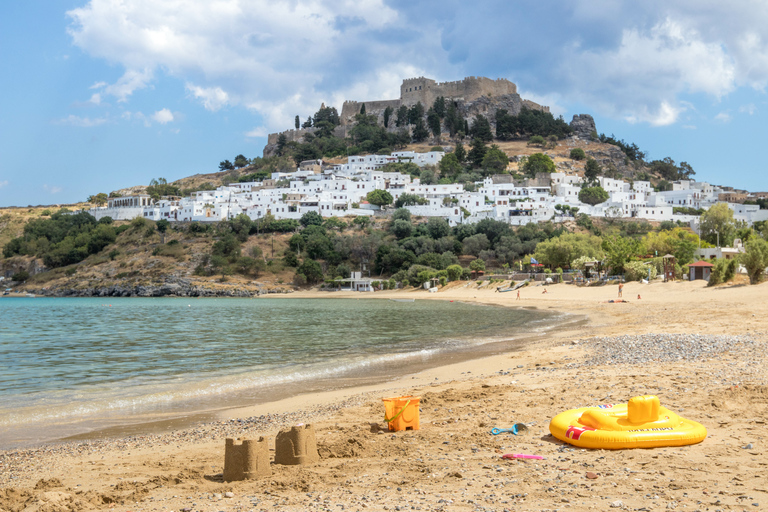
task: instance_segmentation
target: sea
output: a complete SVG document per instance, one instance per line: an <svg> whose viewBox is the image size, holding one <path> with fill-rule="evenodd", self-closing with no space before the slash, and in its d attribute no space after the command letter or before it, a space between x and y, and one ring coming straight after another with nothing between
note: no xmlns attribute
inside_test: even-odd
<svg viewBox="0 0 768 512"><path fill-rule="evenodd" d="M6 450L70 439L83 439L115 427L133 425L136 432L142 427L175 420L177 426L224 409L253 405L300 394L385 381L430 367L511 350L557 326L563 319L552 313L460 302L432 300L347 299L119 298L0 298L0 449Z"/></svg>

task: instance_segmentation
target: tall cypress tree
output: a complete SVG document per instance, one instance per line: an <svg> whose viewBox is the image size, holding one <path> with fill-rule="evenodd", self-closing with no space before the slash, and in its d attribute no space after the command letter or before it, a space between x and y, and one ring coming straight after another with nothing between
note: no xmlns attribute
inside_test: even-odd
<svg viewBox="0 0 768 512"><path fill-rule="evenodd" d="M460 142L461 141L457 142L456 147L454 152L456 157L459 162L460 163L464 163L466 159L466 151L462 143Z"/></svg>

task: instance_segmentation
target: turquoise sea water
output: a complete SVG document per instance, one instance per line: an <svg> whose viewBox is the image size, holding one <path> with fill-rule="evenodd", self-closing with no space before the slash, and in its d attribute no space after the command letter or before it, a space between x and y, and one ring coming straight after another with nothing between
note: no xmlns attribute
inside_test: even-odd
<svg viewBox="0 0 768 512"><path fill-rule="evenodd" d="M519 337L551 327L555 320L544 313L453 302L429 301L402 302L372 299L272 299L21 298L0 300L0 449L41 442L111 426L164 420L230 407L250 405L298 393L382 380L428 366L510 348Z"/></svg>

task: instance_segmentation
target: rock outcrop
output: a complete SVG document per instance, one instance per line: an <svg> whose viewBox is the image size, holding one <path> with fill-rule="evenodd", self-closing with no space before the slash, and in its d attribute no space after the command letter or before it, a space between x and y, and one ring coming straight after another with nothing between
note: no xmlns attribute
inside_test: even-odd
<svg viewBox="0 0 768 512"><path fill-rule="evenodd" d="M29 288L27 291L36 295L58 297L238 297L245 298L257 296L262 294L281 293L290 293L294 290L281 288L265 289L255 287L251 289L241 287L213 288L196 285L184 279L170 277L160 284L137 284L133 283L117 284L111 284L93 287L71 287L67 286L49 287L38 289Z"/></svg>
<svg viewBox="0 0 768 512"><path fill-rule="evenodd" d="M593 132L597 132L595 123L593 117L588 114L578 114L573 116L570 126L574 131L574 136L584 140L589 140Z"/></svg>

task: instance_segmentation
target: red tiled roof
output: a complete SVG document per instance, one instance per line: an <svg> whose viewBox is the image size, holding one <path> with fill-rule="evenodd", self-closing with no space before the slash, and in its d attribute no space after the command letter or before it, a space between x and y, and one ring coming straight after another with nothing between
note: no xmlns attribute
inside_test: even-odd
<svg viewBox="0 0 768 512"><path fill-rule="evenodd" d="M689 269L691 267L714 267L714 265L705 261L701 260L689 265Z"/></svg>

